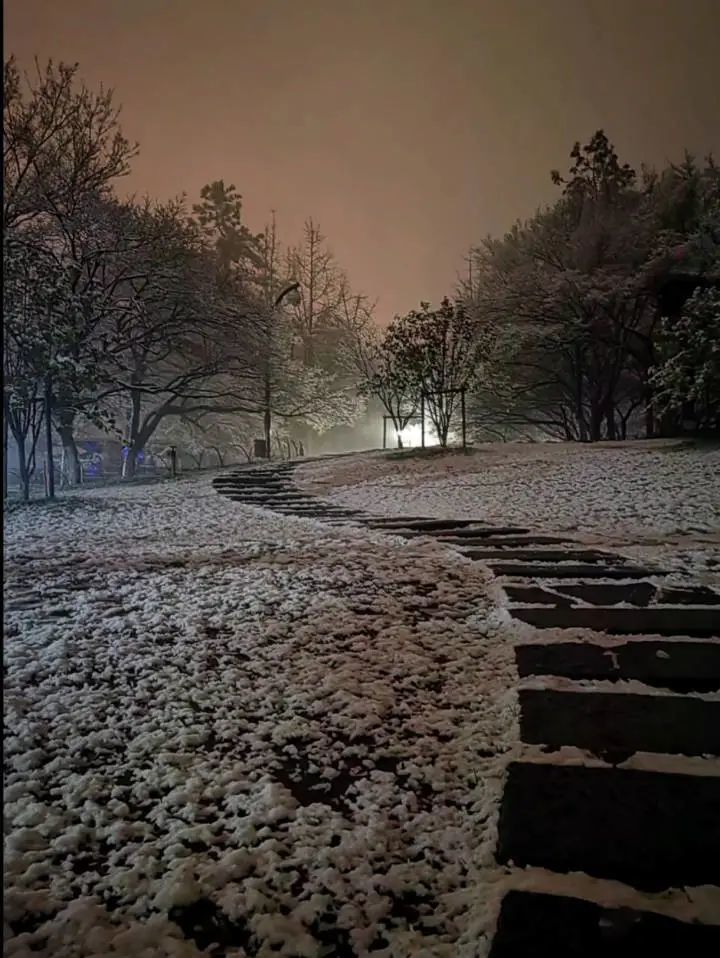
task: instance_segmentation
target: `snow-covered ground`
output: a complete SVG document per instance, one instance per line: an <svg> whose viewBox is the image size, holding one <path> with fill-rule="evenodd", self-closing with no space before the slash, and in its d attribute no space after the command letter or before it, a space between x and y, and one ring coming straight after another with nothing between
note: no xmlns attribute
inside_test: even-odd
<svg viewBox="0 0 720 958"><path fill-rule="evenodd" d="M519 524L543 532L571 531L579 540L640 548L637 556L653 554L680 567L685 563L710 574L720 555L720 446L692 446L676 441L585 444L543 443L484 444L468 454L430 452L423 456L376 453L305 464L297 471L298 484L338 503L385 515L421 515L458 518L469 517L499 524Z"/></svg>
<svg viewBox="0 0 720 958"><path fill-rule="evenodd" d="M204 479L70 495L55 505L16 510L6 519L5 560L5 954L16 956L145 956L213 954L212 941L222 942L224 955L334 955L346 944L381 957L484 955L505 878L492 859L503 769L518 740L511 644L484 568L429 541L407 542L354 529L271 515L221 498Z"/></svg>

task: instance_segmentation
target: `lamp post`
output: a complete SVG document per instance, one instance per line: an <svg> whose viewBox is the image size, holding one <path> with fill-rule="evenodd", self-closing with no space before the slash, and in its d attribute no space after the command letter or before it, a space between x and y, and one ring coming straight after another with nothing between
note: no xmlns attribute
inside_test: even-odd
<svg viewBox="0 0 720 958"><path fill-rule="evenodd" d="M299 282L292 282L276 297L268 320L267 333L267 350L265 368L264 397L264 432L265 450L267 458L271 459L272 394L272 370L271 365L272 343L272 323L276 312L286 299L292 304L296 304L300 301Z"/></svg>

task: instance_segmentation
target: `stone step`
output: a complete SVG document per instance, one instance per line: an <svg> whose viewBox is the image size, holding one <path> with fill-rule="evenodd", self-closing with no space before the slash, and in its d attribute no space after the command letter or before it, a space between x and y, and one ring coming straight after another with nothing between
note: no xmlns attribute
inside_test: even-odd
<svg viewBox="0 0 720 958"><path fill-rule="evenodd" d="M417 516L401 517L385 517L373 515L368 515L366 518L366 524L371 525L384 525L392 526L397 525L401 527L403 523L410 521L414 522L425 521L428 517Z"/></svg>
<svg viewBox="0 0 720 958"><path fill-rule="evenodd" d="M639 680L646 684L683 692L720 690L720 643L712 641L699 642L688 640L675 641L629 641L609 648L587 642L578 642L518 645L515 649L516 666L520 677L535 675L553 675L576 679L619 680Z"/></svg>
<svg viewBox="0 0 720 958"><path fill-rule="evenodd" d="M343 516L346 514L339 512L335 512L324 510L305 509L293 507L274 507L272 511L283 514L299 516L316 517L332 517Z"/></svg>
<svg viewBox="0 0 720 958"><path fill-rule="evenodd" d="M251 506L256 509L269 509L275 507L275 501L272 499L251 499L247 496L242 495L242 493L226 492L224 497L227 499L232 499L233 502L241 502L247 506Z"/></svg>
<svg viewBox="0 0 720 958"><path fill-rule="evenodd" d="M232 483L229 483L217 488L224 492L230 491L250 495L273 495L291 491L285 484L261 485L244 486Z"/></svg>
<svg viewBox="0 0 720 958"><path fill-rule="evenodd" d="M556 545L567 544L569 540L554 536L533 535L521 536L512 535L493 537L494 530L481 530L481 533L465 536L447 535L443 534L437 536L444 544L453 545L462 545L469 548L476 545L481 548L496 547L519 547L537 545Z"/></svg>
<svg viewBox="0 0 720 958"><path fill-rule="evenodd" d="M703 925L686 922L655 913L621 908L608 908L586 900L542 893L511 891L503 899L489 958L638 958L643 955L659 958L698 958L720 953L720 925Z"/></svg>
<svg viewBox="0 0 720 958"><path fill-rule="evenodd" d="M565 629L580 628L612 634L633 635L649 634L654 635L708 637L720 636L720 616L715 609L683 608L607 608L603 607L583 608L534 608L514 607L510 610L513 617L539 628L558 628Z"/></svg>
<svg viewBox="0 0 720 958"><path fill-rule="evenodd" d="M436 530L459 529L470 526L478 520L464 519L444 519L426 518L412 519L403 517L397 518L393 518L377 520L378 524L384 527L400 527L413 530Z"/></svg>
<svg viewBox="0 0 720 958"><path fill-rule="evenodd" d="M463 548L463 554L470 558L480 561L487 559L504 559L521 561L558 563L565 562L585 563L610 562L618 563L617 557L597 550L551 550L511 548L498 549L476 548Z"/></svg>
<svg viewBox="0 0 720 958"><path fill-rule="evenodd" d="M505 576L526 579L535 579L546 580L549 585L553 580L565 578L572 579L641 579L662 574L658 571L631 565L614 567L588 564L556 564L528 563L493 560L489 560L487 564L497 576Z"/></svg>
<svg viewBox="0 0 720 958"><path fill-rule="evenodd" d="M707 587L676 588L656 586L651 583L625 584L596 584L588 583L561 587L564 594L591 604L606 606L624 603L645 607L649 605L674 605L678 604L702 606L711 606L720 604L720 594Z"/></svg>
<svg viewBox="0 0 720 958"><path fill-rule="evenodd" d="M476 525L458 529L451 533L439 533L439 538L445 542L448 538L459 539L464 539L478 537L484 539L494 536L521 536L530 532L527 528L512 526L488 526L478 521Z"/></svg>
<svg viewBox="0 0 720 958"><path fill-rule="evenodd" d="M248 472L243 474L215 477L215 482L232 481L241 484L262 484L278 482L286 482L290 480L291 476L273 474L260 472Z"/></svg>
<svg viewBox="0 0 720 958"><path fill-rule="evenodd" d="M640 607L647 607L655 595L658 589L651 583L643 582L629 584L607 583L594 583L570 584L560 587L559 591L575 600L579 599L590 604L609 606L621 603L626 603Z"/></svg>
<svg viewBox="0 0 720 958"><path fill-rule="evenodd" d="M356 514L351 510L345 510L339 507L329 507L321 505L299 503L286 503L280 502L273 504L273 507L279 509L290 509L304 511L312 511L325 514Z"/></svg>
<svg viewBox="0 0 720 958"><path fill-rule="evenodd" d="M273 508L283 509L294 508L309 508L317 510L327 508L310 500L300 498L296 499L286 499L278 497L278 498L267 499L262 501L266 503Z"/></svg>
<svg viewBox="0 0 720 958"><path fill-rule="evenodd" d="M524 586L505 585L504 590L511 602L518 603L522 603L534 605L538 604L569 607L573 604L570 598L549 591L539 586L530 585Z"/></svg>
<svg viewBox="0 0 720 958"><path fill-rule="evenodd" d="M235 490L225 494L231 494L240 497L249 502L261 504L264 503L282 503L291 504L311 501L302 496L288 495L284 493L280 493L268 495L267 493L259 494L249 494L239 490Z"/></svg>
<svg viewBox="0 0 720 958"><path fill-rule="evenodd" d="M717 883L720 854L720 777L521 762L510 763L499 818L498 862L522 867L533 866L559 872L584 872L591 876L620 881L647 892Z"/></svg>
<svg viewBox="0 0 720 958"><path fill-rule="evenodd" d="M623 761L637 751L670 753L691 756L720 755L720 703L681 695L647 695L626 693L521 689L519 693L521 738L523 742L558 747L568 745L587 750L614 763Z"/></svg>
<svg viewBox="0 0 720 958"><path fill-rule="evenodd" d="M248 472L243 474L220 476L213 478L213 484L222 484L228 482L234 483L240 485L261 485L270 483L287 482L289 477L266 474L258 472Z"/></svg>
<svg viewBox="0 0 720 958"><path fill-rule="evenodd" d="M663 586L660 589L655 601L662 604L682 604L711 606L720 605L720 592L709 587L697 586L686 588L676 588Z"/></svg>
<svg viewBox="0 0 720 958"><path fill-rule="evenodd" d="M438 533L433 530L426 531L397 527L397 529L389 530L391 529L384 530L406 538L411 538L423 536L438 538ZM474 528L472 531L474 536L497 536L505 533L512 534L522 533L522 529L508 527L507 529L497 528L492 529ZM448 544L444 540L440 540L444 544Z"/></svg>

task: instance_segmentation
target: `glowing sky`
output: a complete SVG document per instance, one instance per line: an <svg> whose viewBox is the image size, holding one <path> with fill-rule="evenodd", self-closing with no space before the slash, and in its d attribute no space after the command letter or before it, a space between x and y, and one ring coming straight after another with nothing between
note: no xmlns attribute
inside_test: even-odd
<svg viewBox="0 0 720 958"><path fill-rule="evenodd" d="M565 167L571 145L603 126L626 161L659 163L682 157L683 146L699 154L720 153L720 0L5 0L5 49L27 66L33 55L80 62L83 76L92 86L102 81L116 89L126 134L141 143L141 153L123 189L165 198L185 191L195 198L204 182L224 178L243 193L249 226L259 231L274 207L284 240L294 241L306 216L315 216L356 287L379 299L378 320L451 292L468 244L509 225L555 195L548 170Z"/></svg>

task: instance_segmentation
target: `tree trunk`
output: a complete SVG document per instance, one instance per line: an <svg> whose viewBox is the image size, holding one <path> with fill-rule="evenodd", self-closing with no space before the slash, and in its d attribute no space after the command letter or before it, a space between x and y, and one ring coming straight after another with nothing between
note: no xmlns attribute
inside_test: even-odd
<svg viewBox="0 0 720 958"><path fill-rule="evenodd" d="M81 467L79 454L74 435L74 429L72 425L63 424L59 424L57 428L61 439L67 464L67 475L70 485L79 485L81 482Z"/></svg>
<svg viewBox="0 0 720 958"><path fill-rule="evenodd" d="M30 474L26 457L26 445L24 437L20 438L16 437L16 441L18 456L18 463L23 501L28 502L30 498Z"/></svg>
<svg viewBox="0 0 720 958"><path fill-rule="evenodd" d="M123 478L128 479L134 478L136 474L137 456L138 451L134 443L135 442L129 442L127 449L127 455L125 461L125 466Z"/></svg>
<svg viewBox="0 0 720 958"><path fill-rule="evenodd" d="M582 354L579 347L575 347L574 353L576 382L575 387L575 416L577 421L578 437L581 442L587 441L587 427L585 419L582 360Z"/></svg>
<svg viewBox="0 0 720 958"><path fill-rule="evenodd" d="M52 427L52 381L51 374L47 373L45 380L44 411L45 421L46 470L46 494L49 499L55 499L55 476L53 446Z"/></svg>
<svg viewBox="0 0 720 958"><path fill-rule="evenodd" d="M646 437L647 439L653 438L655 431L655 422L654 411L650 402L649 399L645 409L645 415Z"/></svg>
<svg viewBox="0 0 720 958"><path fill-rule="evenodd" d="M3 432L4 436L3 451L3 500L7 502L8 496L9 474L8 449L9 429L8 418L4 406L3 417Z"/></svg>
<svg viewBox="0 0 720 958"><path fill-rule="evenodd" d="M617 437L617 432L615 418L615 411L612 399L608 399L605 408L606 431L607 439L610 440L615 440Z"/></svg>
<svg viewBox="0 0 720 958"><path fill-rule="evenodd" d="M594 396L591 400L590 417L590 442L598 442L602 437L601 433L602 415L602 411L600 403Z"/></svg>
<svg viewBox="0 0 720 958"><path fill-rule="evenodd" d="M213 447L213 451L215 451L219 466L224 468L224 460L221 451L218 447Z"/></svg>
<svg viewBox="0 0 720 958"><path fill-rule="evenodd" d="M82 480L80 458L74 434L75 414L73 410L61 407L56 413L55 422L55 427L61 439L65 458L68 464L67 471L70 474L66 476L70 485L79 485Z"/></svg>
<svg viewBox="0 0 720 958"><path fill-rule="evenodd" d="M139 392L133 391L131 395L131 414L129 426L128 449L123 472L123 478L131 479L136 476L137 456L147 438L143 436L141 429L141 408L142 398Z"/></svg>

